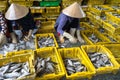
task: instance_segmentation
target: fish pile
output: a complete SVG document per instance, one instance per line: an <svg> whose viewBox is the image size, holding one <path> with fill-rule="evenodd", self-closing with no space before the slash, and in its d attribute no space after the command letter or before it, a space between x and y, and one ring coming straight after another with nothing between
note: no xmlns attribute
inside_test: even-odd
<svg viewBox="0 0 120 80"><path fill-rule="evenodd" d="M55 73L56 67L54 67L58 64L55 62L51 61L51 58L50 57L46 58L41 58L37 57L37 59L35 61L35 68L37 76L41 77L42 75L46 74Z"/></svg>
<svg viewBox="0 0 120 80"><path fill-rule="evenodd" d="M97 37L95 34L92 34L88 37L92 42L96 43L102 41L98 38Z"/></svg>
<svg viewBox="0 0 120 80"><path fill-rule="evenodd" d="M98 9L99 10L108 10L108 8L104 8L100 6L95 5L94 8Z"/></svg>
<svg viewBox="0 0 120 80"><path fill-rule="evenodd" d="M117 42L117 41L108 35L104 35L113 42Z"/></svg>
<svg viewBox="0 0 120 80"><path fill-rule="evenodd" d="M39 37L38 40L38 44L39 48L47 47L54 46L55 46L54 41L55 40L51 37L49 36L47 37Z"/></svg>
<svg viewBox="0 0 120 80"><path fill-rule="evenodd" d="M119 18L120 18L120 14L114 13L111 14L115 16Z"/></svg>
<svg viewBox="0 0 120 80"><path fill-rule="evenodd" d="M15 80L20 79L28 75L30 75L29 64L28 62L23 63L19 63L13 62L11 63L9 63L5 65L0 67L0 80Z"/></svg>
<svg viewBox="0 0 120 80"><path fill-rule="evenodd" d="M72 46L69 40L65 40L64 43L59 43L59 47L62 48L72 47Z"/></svg>
<svg viewBox="0 0 120 80"><path fill-rule="evenodd" d="M109 59L107 55L99 52L92 52L94 53L89 53L88 55L91 61L95 67L96 68L104 67L109 66L113 66L113 65Z"/></svg>
<svg viewBox="0 0 120 80"><path fill-rule="evenodd" d="M103 28L99 28L98 31L102 33L106 32L105 31L105 29Z"/></svg>
<svg viewBox="0 0 120 80"><path fill-rule="evenodd" d="M68 75L70 75L74 73L80 72L87 71L87 68L85 67L86 66L81 63L80 62L78 59L66 58L65 57L64 62Z"/></svg>
<svg viewBox="0 0 120 80"><path fill-rule="evenodd" d="M99 17L103 20L106 20L106 16L104 15L103 15Z"/></svg>
<svg viewBox="0 0 120 80"><path fill-rule="evenodd" d="M28 41L19 41L19 43L7 43L3 45L0 49L0 54L3 54L4 56L9 52L13 52L22 50L33 49L34 50L35 49L35 45L34 40L30 40Z"/></svg>
<svg viewBox="0 0 120 80"><path fill-rule="evenodd" d="M120 6L116 5L112 6L111 7L115 9L120 9Z"/></svg>

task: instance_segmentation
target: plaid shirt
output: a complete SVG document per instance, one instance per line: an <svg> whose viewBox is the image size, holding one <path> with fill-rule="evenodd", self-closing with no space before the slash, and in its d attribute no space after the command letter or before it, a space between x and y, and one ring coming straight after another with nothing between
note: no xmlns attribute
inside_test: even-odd
<svg viewBox="0 0 120 80"><path fill-rule="evenodd" d="M6 21L2 13L0 13L0 33L5 34L6 34L7 30L7 26Z"/></svg>

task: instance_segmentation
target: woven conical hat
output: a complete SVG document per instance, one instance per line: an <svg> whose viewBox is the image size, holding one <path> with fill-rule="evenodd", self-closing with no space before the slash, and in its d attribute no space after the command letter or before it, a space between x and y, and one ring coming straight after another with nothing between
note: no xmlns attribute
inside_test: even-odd
<svg viewBox="0 0 120 80"><path fill-rule="evenodd" d="M65 15L76 18L82 18L86 16L81 7L77 2L76 2L72 4L66 8L62 11Z"/></svg>
<svg viewBox="0 0 120 80"><path fill-rule="evenodd" d="M16 4L12 3L9 8L5 14L6 19L11 20L16 20L21 18L27 15L29 11L29 9L27 7Z"/></svg>

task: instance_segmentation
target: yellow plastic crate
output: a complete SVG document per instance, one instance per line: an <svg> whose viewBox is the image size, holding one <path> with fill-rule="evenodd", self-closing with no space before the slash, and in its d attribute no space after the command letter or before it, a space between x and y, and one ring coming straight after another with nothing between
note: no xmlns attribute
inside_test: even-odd
<svg viewBox="0 0 120 80"><path fill-rule="evenodd" d="M0 1L0 7L7 7L7 1Z"/></svg>
<svg viewBox="0 0 120 80"><path fill-rule="evenodd" d="M107 51L109 50L104 47L99 45L87 45L85 46L81 46L81 48L88 61L90 61L90 63L88 63L93 65L91 66L94 66L90 60L88 56L88 53L97 52L99 52L107 55L113 65L114 66L105 67L101 67L97 69L96 70L96 74L100 74L111 73L116 73L119 69L119 65L117 61L116 61L114 57L110 51Z"/></svg>
<svg viewBox="0 0 120 80"><path fill-rule="evenodd" d="M24 62L28 62L29 64L30 72L31 74L20 79L21 80L34 80L35 78L35 70L33 64L33 56L30 52L30 54L25 54L14 56L7 58L9 57L1 59L0 60L0 66L2 66L12 62L18 62L19 63Z"/></svg>
<svg viewBox="0 0 120 80"><path fill-rule="evenodd" d="M98 4L96 5L104 4L104 1L106 0L89 0L88 3L88 5L95 5Z"/></svg>
<svg viewBox="0 0 120 80"><path fill-rule="evenodd" d="M55 65L56 69L55 73L47 74L40 77L36 77L35 80L59 80L63 78L64 76L65 78L64 68L63 70L62 64L59 57L61 56L59 55L56 48L46 48L42 49L37 49L36 52L36 56L42 58L46 58L50 57L52 59L50 60L58 64L56 66Z"/></svg>
<svg viewBox="0 0 120 80"><path fill-rule="evenodd" d="M31 13L45 13L45 8L43 7L30 7Z"/></svg>
<svg viewBox="0 0 120 80"><path fill-rule="evenodd" d="M36 34L35 37L35 43L36 49L39 49L38 44L38 38L41 37L45 37L49 36L53 38L54 40L55 47L58 47L58 45L53 33L47 33L45 34ZM45 48L46 48L46 47L45 46Z"/></svg>
<svg viewBox="0 0 120 80"><path fill-rule="evenodd" d="M119 41L120 43L120 34L116 34L118 35L115 35L115 39Z"/></svg>
<svg viewBox="0 0 120 80"><path fill-rule="evenodd" d="M22 51L12 52L8 52L6 55L6 57L11 57L23 54L32 54L34 52L31 50L20 50Z"/></svg>
<svg viewBox="0 0 120 80"><path fill-rule="evenodd" d="M55 16L59 16L61 14L59 13L42 13L43 18L44 17Z"/></svg>
<svg viewBox="0 0 120 80"><path fill-rule="evenodd" d="M120 0L106 0L106 3L109 4L119 4L120 2Z"/></svg>
<svg viewBox="0 0 120 80"><path fill-rule="evenodd" d="M96 26L98 27L96 28L100 28L96 25L98 25L102 26L103 20L99 18L101 17L99 16L98 16L92 13L88 12L86 12L88 19L89 17L90 22L91 22Z"/></svg>
<svg viewBox="0 0 120 80"><path fill-rule="evenodd" d="M115 58L118 63L119 63L119 68L120 66L120 54L119 47L120 49L120 44L104 44L105 47L110 50L112 54Z"/></svg>
<svg viewBox="0 0 120 80"><path fill-rule="evenodd" d="M115 38L115 35L110 35L106 33L102 34L105 36L110 40L110 38L114 40L114 42L111 41L110 43L120 43L120 41Z"/></svg>
<svg viewBox="0 0 120 80"><path fill-rule="evenodd" d="M115 10L110 7L106 5L95 5L94 6L91 7L90 8L90 12L95 14L99 16L105 14L105 12L110 12ZM98 6L105 9L107 10L98 10L98 9L94 7L95 6Z"/></svg>
<svg viewBox="0 0 120 80"><path fill-rule="evenodd" d="M120 13L118 12L108 12L110 13L106 12L105 14L107 15L107 20L109 21L110 20L115 23L119 25L120 25L120 18L116 17L117 16L111 15L115 13L115 14L119 14L120 16Z"/></svg>
<svg viewBox="0 0 120 80"><path fill-rule="evenodd" d="M46 7L46 13L60 13L60 6L56 7Z"/></svg>
<svg viewBox="0 0 120 80"><path fill-rule="evenodd" d="M92 27L86 22L80 22L80 27L84 28L86 30L92 29Z"/></svg>
<svg viewBox="0 0 120 80"><path fill-rule="evenodd" d="M39 18L34 18L34 20L40 20L41 22L45 22L46 20L46 18L44 17L37 17Z"/></svg>
<svg viewBox="0 0 120 80"><path fill-rule="evenodd" d="M82 35L84 39L87 43L92 45L93 44L102 44L106 42L110 42L111 41L102 34L96 30L90 30L92 31L86 30L82 31L81 30L81 35ZM92 34L94 34L101 40L103 41L95 43L90 40L89 40L88 36Z"/></svg>
<svg viewBox="0 0 120 80"><path fill-rule="evenodd" d="M38 30L38 33L44 33L55 32L54 26L55 22L56 21L47 21L45 22L41 22L41 26Z"/></svg>
<svg viewBox="0 0 120 80"><path fill-rule="evenodd" d="M3 54L0 54L0 59L4 58L3 57Z"/></svg>
<svg viewBox="0 0 120 80"><path fill-rule="evenodd" d="M47 17L47 21L56 21L58 16L50 16L52 17Z"/></svg>
<svg viewBox="0 0 120 80"><path fill-rule="evenodd" d="M33 1L14 1L10 0L10 4L13 3L25 6L30 7L33 5Z"/></svg>
<svg viewBox="0 0 120 80"><path fill-rule="evenodd" d="M69 48L59 49L58 51L61 56L61 59L62 65L66 74L66 76L67 80L78 80L82 78L83 80L83 78L87 78L91 79L94 74L95 74L95 70L93 66L92 67L90 63L89 65L89 61L87 61L87 60L83 54L79 47L74 47L76 48ZM80 63L84 64L87 69L87 71L85 72L86 71L74 73L70 75L68 75L64 64L64 60L62 59L67 58L77 59L81 62Z"/></svg>
<svg viewBox="0 0 120 80"><path fill-rule="evenodd" d="M113 27L111 24L106 21L103 21L103 28L104 28L110 32L112 34L120 34L120 26L116 24L117 26L118 27Z"/></svg>

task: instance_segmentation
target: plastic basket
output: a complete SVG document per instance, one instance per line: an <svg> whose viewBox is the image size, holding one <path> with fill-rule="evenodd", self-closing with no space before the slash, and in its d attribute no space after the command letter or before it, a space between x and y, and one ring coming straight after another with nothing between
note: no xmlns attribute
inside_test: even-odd
<svg viewBox="0 0 120 80"><path fill-rule="evenodd" d="M56 21L57 17L52 17L54 18L50 17L47 17L47 21Z"/></svg>
<svg viewBox="0 0 120 80"><path fill-rule="evenodd" d="M13 1L11 0L10 3L13 3L25 6L30 7L33 5L33 1Z"/></svg>
<svg viewBox="0 0 120 80"><path fill-rule="evenodd" d="M53 33L47 33L45 34L36 34L35 39L35 43L36 49L39 49L38 44L38 38L41 37L45 37L49 36L53 38L54 40L55 47L58 47L58 45ZM45 48L46 48L46 47L45 46Z"/></svg>
<svg viewBox="0 0 120 80"><path fill-rule="evenodd" d="M0 1L0 7L7 7L7 1Z"/></svg>
<svg viewBox="0 0 120 80"><path fill-rule="evenodd" d="M60 13L60 6L56 7L46 7L46 13Z"/></svg>
<svg viewBox="0 0 120 80"><path fill-rule="evenodd" d="M41 22L45 22L46 20L46 18L44 17L37 17L39 18L34 18L34 20L40 20Z"/></svg>
<svg viewBox="0 0 120 80"><path fill-rule="evenodd" d="M99 16L105 14L105 12L110 12L115 10L110 7L106 5L94 5L97 6L98 6L105 9L106 10L100 10L94 7L94 6L90 7L90 12L91 12Z"/></svg>
<svg viewBox="0 0 120 80"><path fill-rule="evenodd" d="M59 57L61 56L59 55L56 48L45 48L43 49L37 49L36 52L36 56L42 58L46 58L50 57L51 58L51 62L52 61L58 64L54 67L56 67L55 71L56 69L55 73L47 74L40 77L36 77L36 79L34 80L62 80L63 77L65 77L64 69L63 68Z"/></svg>
<svg viewBox="0 0 120 80"><path fill-rule="evenodd" d="M34 52L31 50L22 50L20 51L14 52L10 52L6 54L6 57L10 57L17 56L23 54L32 54Z"/></svg>
<svg viewBox="0 0 120 80"><path fill-rule="evenodd" d="M120 43L120 41L115 38L115 35L110 35L106 33L102 34L105 36L110 40L110 37L113 41L114 39L114 42L112 41L109 43Z"/></svg>
<svg viewBox="0 0 120 80"><path fill-rule="evenodd" d="M46 33L55 32L54 26L55 22L53 21L48 21L44 22L41 22L41 27L39 28L37 33Z"/></svg>
<svg viewBox="0 0 120 80"><path fill-rule="evenodd" d="M110 20L115 23L119 25L120 25L120 18L117 17L111 14L115 13L120 15L120 13L116 12L109 12L111 13L106 12L105 14L107 15L107 20L109 21Z"/></svg>
<svg viewBox="0 0 120 80"><path fill-rule="evenodd" d="M66 74L66 76L67 80L78 80L82 78L82 79L87 78L91 79L94 74L95 74L95 70L93 66L92 67L90 63L89 65L89 61L87 61L87 60L82 52L79 47L74 47L76 48L72 48L60 49L58 51L61 56L62 65ZM84 72L86 71L74 73L70 75L68 75L66 69L65 70L64 60L63 62L64 58L68 58L77 59L83 64L84 64L88 71Z"/></svg>
<svg viewBox="0 0 120 80"><path fill-rule="evenodd" d="M41 3L40 1L40 6L43 7L54 7L59 6L59 1L42 1Z"/></svg>
<svg viewBox="0 0 120 80"><path fill-rule="evenodd" d="M95 5L98 4L96 5L104 4L105 0L89 0L88 3L88 5Z"/></svg>
<svg viewBox="0 0 120 80"><path fill-rule="evenodd" d="M23 62L28 62L29 63L30 71L31 74L20 79L21 80L34 80L35 78L35 70L33 64L33 56L30 52L29 54L25 54L14 56L7 58L0 59L1 61L0 62L0 66L6 65L8 63L12 62L16 62L20 63Z"/></svg>
<svg viewBox="0 0 120 80"><path fill-rule="evenodd" d="M118 71L119 67L119 65L110 51L107 51L109 50L104 47L99 45L87 45L85 46L81 46L81 48L88 61L90 61L89 65L90 64L92 64L92 63L89 58L88 55L88 53L97 52L99 52L107 55L113 65L114 66L105 67L101 67L97 69L96 70L96 74L100 74L111 73L116 73Z"/></svg>
<svg viewBox="0 0 120 80"><path fill-rule="evenodd" d="M85 30L87 30L92 29L90 25L86 22L80 22L80 27L84 29Z"/></svg>
<svg viewBox="0 0 120 80"><path fill-rule="evenodd" d="M120 0L106 0L106 4L119 4L120 2Z"/></svg>
<svg viewBox="0 0 120 80"><path fill-rule="evenodd" d="M101 20L100 17L95 15L95 14L88 12L86 12L88 19L89 17L90 22L92 22L95 26L100 25L101 26L103 22L102 18ZM98 26L97 28L99 28Z"/></svg>
<svg viewBox="0 0 120 80"><path fill-rule="evenodd" d="M118 24L117 27L113 27L111 24L106 21L103 21L103 28L104 28L110 32L112 34L120 34L120 26Z"/></svg>
<svg viewBox="0 0 120 80"><path fill-rule="evenodd" d="M82 31L81 30L81 34L86 42L89 44L101 44L106 42L110 42L110 40L104 36L104 35L100 33L96 30L90 30L92 31L86 30ZM97 37L98 38L102 41L95 43L90 40L89 40L88 36L92 34L95 34Z"/></svg>
<svg viewBox="0 0 120 80"><path fill-rule="evenodd" d="M40 7L30 7L31 11L31 13L45 13L45 8L43 7L44 8Z"/></svg>

